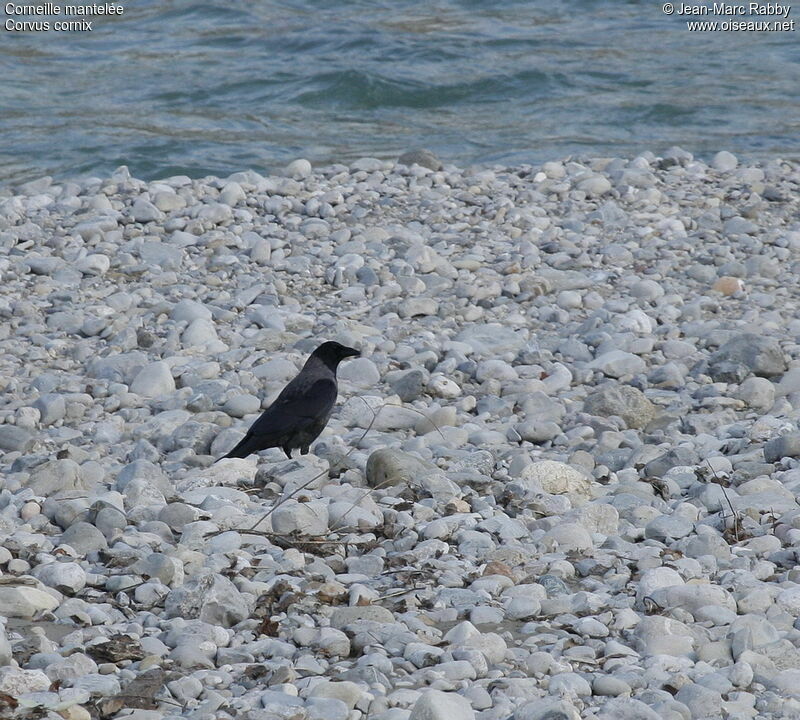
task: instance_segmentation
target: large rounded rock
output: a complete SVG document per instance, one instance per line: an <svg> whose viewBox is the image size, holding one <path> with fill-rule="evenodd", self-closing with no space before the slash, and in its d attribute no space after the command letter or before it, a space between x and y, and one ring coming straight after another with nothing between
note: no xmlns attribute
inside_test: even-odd
<svg viewBox="0 0 800 720"><path fill-rule="evenodd" d="M659 567L646 570L642 575L638 583L636 599L638 603L642 603L645 597L649 596L655 591L662 588L674 586L681 586L686 583L681 576L676 570L666 567Z"/></svg>
<svg viewBox="0 0 800 720"><path fill-rule="evenodd" d="M22 586L0 586L0 607L5 617L25 618L29 619L41 612L54 610L59 604L53 595L37 588Z"/></svg>
<svg viewBox="0 0 800 720"><path fill-rule="evenodd" d="M735 396L745 402L748 406L757 410L766 411L770 409L774 403L776 392L775 386L770 380L760 377L748 377L741 385Z"/></svg>
<svg viewBox="0 0 800 720"><path fill-rule="evenodd" d="M135 222L144 223L163 219L164 215L153 203L143 198L139 198L135 201L131 211L131 215Z"/></svg>
<svg viewBox="0 0 800 720"><path fill-rule="evenodd" d="M327 680L314 685L308 697L315 698L335 699L341 701L351 710L355 707L356 703L365 695L365 691L357 683L350 681L339 681Z"/></svg>
<svg viewBox="0 0 800 720"><path fill-rule="evenodd" d="M709 363L709 373L716 382L721 374L729 372L730 368L739 365L743 366L755 375L768 378L782 374L786 369L786 359L778 341L774 338L764 337L751 333L744 333L731 338L712 354ZM721 376L719 381L725 381Z"/></svg>
<svg viewBox="0 0 800 720"><path fill-rule="evenodd" d="M431 151L427 149L417 149L403 153L398 159L398 163L410 167L415 164L429 169L436 172L442 168L442 164L438 157Z"/></svg>
<svg viewBox="0 0 800 720"><path fill-rule="evenodd" d="M710 606L726 609L735 613L737 609L737 604L732 594L726 589L714 584L680 584L670 585L653 590L649 595L660 607L671 608L678 607L695 615L702 609Z"/></svg>
<svg viewBox="0 0 800 720"><path fill-rule="evenodd" d="M295 179L304 179L308 177L312 174L312 164L306 159L300 158L293 161L286 166L285 171L286 175Z"/></svg>
<svg viewBox="0 0 800 720"><path fill-rule="evenodd" d="M520 480L539 484L545 493L554 494L573 494L583 496L589 496L590 482L584 475L567 464L550 460L543 460L524 467L520 474Z"/></svg>
<svg viewBox="0 0 800 720"><path fill-rule="evenodd" d="M31 573L46 585L64 593L73 594L82 589L86 583L86 573L78 563L72 562L54 562L44 565L39 565Z"/></svg>
<svg viewBox="0 0 800 720"><path fill-rule="evenodd" d="M392 390L398 395L403 402L411 402L421 395L425 388L427 373L423 370L418 368L414 368L405 372L401 375L391 381Z"/></svg>
<svg viewBox="0 0 800 720"><path fill-rule="evenodd" d="M784 457L796 457L800 456L800 433L790 433L773 438L764 445L764 455L766 462L777 462Z"/></svg>
<svg viewBox="0 0 800 720"><path fill-rule="evenodd" d="M399 450L388 448L383 448L373 452L368 459L366 470L366 477L369 487L383 487L404 484L418 484L419 478L438 472L438 468L410 454Z"/></svg>
<svg viewBox="0 0 800 720"><path fill-rule="evenodd" d="M672 515L660 515L647 524L645 528L645 538L665 542L685 537L694 531L694 524L686 518L674 514Z"/></svg>
<svg viewBox="0 0 800 720"><path fill-rule="evenodd" d="M47 691L50 687L51 681L45 673L39 669L29 670L11 667L5 667L0 670L0 693L12 698L18 698L22 695L27 693L42 692Z"/></svg>
<svg viewBox="0 0 800 720"><path fill-rule="evenodd" d="M346 657L350 654L351 648L350 640L345 633L334 628L328 627L315 628L311 627L300 627L295 630L292 636L293 643L301 647L312 648L315 652L324 656L337 657Z"/></svg>
<svg viewBox="0 0 800 720"><path fill-rule="evenodd" d="M427 690L419 698L412 709L408 720L474 720L475 716L470 703L467 699L453 692L444 692L437 690Z"/></svg>
<svg viewBox="0 0 800 720"><path fill-rule="evenodd" d="M515 711L513 716L514 720L580 720L581 716L577 709L566 699L548 697L525 703ZM614 716L615 720L619 720L619 716ZM641 720L650 720L644 718Z"/></svg>
<svg viewBox="0 0 800 720"><path fill-rule="evenodd" d="M170 592L165 601L165 610L168 617L180 617L188 619L198 619L209 624L231 627L248 617L250 610L246 599L230 581L220 575L209 573Z"/></svg>
<svg viewBox="0 0 800 720"><path fill-rule="evenodd" d="M175 383L168 364L163 361L158 361L145 367L137 374L130 387L131 392L147 397L153 398L157 398L175 391Z"/></svg>
<svg viewBox="0 0 800 720"><path fill-rule="evenodd" d="M32 405L40 412L40 423L44 426L49 426L64 418L66 411L66 403L63 395L56 393L46 393L38 398Z"/></svg>
<svg viewBox="0 0 800 720"><path fill-rule="evenodd" d="M260 410L261 402L259 398L253 395L245 393L233 396L228 399L223 406L222 411L233 417L241 418L249 414L255 414Z"/></svg>
<svg viewBox="0 0 800 720"><path fill-rule="evenodd" d="M362 358L356 358L345 364L339 369L338 374L340 381L349 382L356 388L365 389L372 387L380 381L380 373L374 362L368 358L360 357Z"/></svg>
<svg viewBox="0 0 800 720"><path fill-rule="evenodd" d="M601 388L587 397L584 403L584 411L590 414L603 417L618 416L624 420L628 428L642 429L655 418L655 407L640 390L632 386L626 385L609 385Z"/></svg>
<svg viewBox="0 0 800 720"><path fill-rule="evenodd" d="M172 494L173 489L169 480L158 466L147 460L141 459L137 459L122 468L116 479L116 490L123 492L129 483L136 479L141 479L147 481L159 489L163 494L168 495Z"/></svg>
<svg viewBox="0 0 800 720"><path fill-rule="evenodd" d="M583 527L576 523L560 523L546 532L543 539L547 547L553 546L557 547L559 552L584 552L592 549L593 545L590 533Z"/></svg>
<svg viewBox="0 0 800 720"><path fill-rule="evenodd" d="M103 275L109 270L111 262L107 256L102 254L90 254L78 260L75 264L76 269L85 275L94 275L99 276Z"/></svg>
<svg viewBox="0 0 800 720"><path fill-rule="evenodd" d="M673 467L697 465L700 461L700 456L693 447L681 446L677 446L672 448L663 454L646 463L644 470L647 476L656 477L661 477L667 473Z"/></svg>
<svg viewBox="0 0 800 720"><path fill-rule="evenodd" d="M185 322L189 323L197 319L211 320L212 314L210 310L202 303L189 299L184 298L174 305L171 311L171 316L173 320L180 322Z"/></svg>
<svg viewBox="0 0 800 720"><path fill-rule="evenodd" d="M191 322L181 335L181 341L184 346L205 346L218 340L216 328L212 321L204 318L197 318Z"/></svg>
<svg viewBox="0 0 800 720"><path fill-rule="evenodd" d="M610 377L618 378L628 375L634 375L644 372L647 367L643 359L634 354L620 350L612 350L599 356L589 364L589 367L598 369L604 374Z"/></svg>
<svg viewBox="0 0 800 720"><path fill-rule="evenodd" d="M477 355L492 357L509 352L517 352L526 342L525 336L520 332L497 323L488 323L486 324L473 324L461 331L456 337L457 341L465 343L470 346Z"/></svg>
<svg viewBox="0 0 800 720"><path fill-rule="evenodd" d="M347 427L354 427L369 428L379 432L387 432L414 428L422 416L419 411L409 407L405 407L394 402L384 402L380 397L359 395L349 398L343 405L339 413L340 421Z"/></svg>
<svg viewBox="0 0 800 720"><path fill-rule="evenodd" d="M81 476L80 467L75 461L68 458L50 460L37 467L27 480L26 484L36 495L44 497L58 497L85 494L88 488Z"/></svg>
<svg viewBox="0 0 800 720"><path fill-rule="evenodd" d="M716 170L723 172L729 172L735 169L738 164L738 160L736 156L729 152L724 150L716 153L712 159L711 166Z"/></svg>
<svg viewBox="0 0 800 720"><path fill-rule="evenodd" d="M13 452L18 451L24 453L31 449L35 441L35 436L28 430L22 427L4 424L0 426L0 450L7 452Z"/></svg>
<svg viewBox="0 0 800 720"><path fill-rule="evenodd" d="M301 503L294 500L289 500L278 507L271 516L273 530L277 533L289 535L294 534L309 536L321 536L325 534L328 528L329 518L327 506L319 502Z"/></svg>
<svg viewBox="0 0 800 720"><path fill-rule="evenodd" d="M641 619L634 632L634 640L640 652L649 655L668 655L682 657L688 656L694 651L696 640L690 629L684 623L670 618L659 616L646 616Z"/></svg>
<svg viewBox="0 0 800 720"><path fill-rule="evenodd" d="M94 526L86 522L77 522L65 530L61 537L61 543L69 546L82 555L108 548L108 544L104 535Z"/></svg>

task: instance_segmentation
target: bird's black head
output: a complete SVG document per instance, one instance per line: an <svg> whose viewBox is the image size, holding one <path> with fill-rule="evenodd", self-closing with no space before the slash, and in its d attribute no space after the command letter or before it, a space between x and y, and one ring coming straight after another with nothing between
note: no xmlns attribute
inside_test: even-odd
<svg viewBox="0 0 800 720"><path fill-rule="evenodd" d="M336 368L341 360L351 357L356 357L360 356L360 352L353 348L346 346L334 341L328 341L319 346L312 354L312 356L321 360L328 366L332 368Z"/></svg>

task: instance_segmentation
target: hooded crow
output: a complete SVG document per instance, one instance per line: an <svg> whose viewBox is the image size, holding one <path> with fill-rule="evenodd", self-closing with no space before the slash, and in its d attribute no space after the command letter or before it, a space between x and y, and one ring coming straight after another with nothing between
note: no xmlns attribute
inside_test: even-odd
<svg viewBox="0 0 800 720"><path fill-rule="evenodd" d="M310 445L320 434L327 424L337 399L338 389L336 374L338 365L344 358L360 356L358 350L330 341L322 344L312 353L297 376L287 384L276 399L252 425L245 436L224 458L245 458L251 454L268 448L280 447L290 459L292 450L300 448L302 455L308 454Z"/></svg>

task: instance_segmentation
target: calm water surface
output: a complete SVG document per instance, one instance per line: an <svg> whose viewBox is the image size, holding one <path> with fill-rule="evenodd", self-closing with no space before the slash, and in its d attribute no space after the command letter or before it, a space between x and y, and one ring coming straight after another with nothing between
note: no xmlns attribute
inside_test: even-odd
<svg viewBox="0 0 800 720"><path fill-rule="evenodd" d="M724 148L748 158L800 157L800 32L689 33L685 17L663 15L661 2L624 0L434 1L391 0L305 1L236 0L197 2L185 0L122 0L122 17L94 17L92 33L0 33L0 183L15 183L49 174L62 178L106 173L125 163L135 176L151 179L178 173L225 175L242 169L273 170L302 155L315 163L352 160L362 156L394 157L408 149L427 146L447 161L463 164L528 163L574 155L630 155L646 150L658 152L676 144L704 157Z"/></svg>

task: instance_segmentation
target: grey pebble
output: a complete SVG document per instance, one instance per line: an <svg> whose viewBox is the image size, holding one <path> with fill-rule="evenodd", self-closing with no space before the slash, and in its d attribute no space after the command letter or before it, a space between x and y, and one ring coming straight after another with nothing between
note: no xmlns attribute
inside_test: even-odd
<svg viewBox="0 0 800 720"><path fill-rule="evenodd" d="M746 333L732 337L715 352L710 356L710 364L712 368L723 366L728 363L744 365L749 371L758 376L769 378L783 373L786 368L786 361L777 339L765 337L751 333Z"/></svg>
<svg viewBox="0 0 800 720"><path fill-rule="evenodd" d="M584 402L584 410L590 414L604 417L615 416L621 417L629 428L643 428L649 424L655 416L655 407L640 390L629 385L615 385L605 386L588 396Z"/></svg>
<svg viewBox="0 0 800 720"><path fill-rule="evenodd" d="M800 456L800 433L792 433L770 439L764 446L764 458L766 462L778 462L781 458L788 457L796 457Z"/></svg>
<svg viewBox="0 0 800 720"><path fill-rule="evenodd" d="M79 554L86 555L107 548L108 544L105 537L97 528L90 524L85 522L77 522L65 530L61 537L61 543L68 545L76 550Z"/></svg>
<svg viewBox="0 0 800 720"><path fill-rule="evenodd" d="M33 445L35 441L35 436L27 429L13 425L0 425L0 448L6 452L27 452Z"/></svg>
<svg viewBox="0 0 800 720"><path fill-rule="evenodd" d="M422 394L425 389L427 378L427 374L424 370L418 369L411 369L391 381L391 387L394 393L398 395L403 402L409 402L415 400Z"/></svg>
<svg viewBox="0 0 800 720"><path fill-rule="evenodd" d="M63 419L66 413L66 404L63 395L55 393L49 393L41 396L34 402L34 407L39 410L40 416L40 421L42 425L51 425Z"/></svg>

